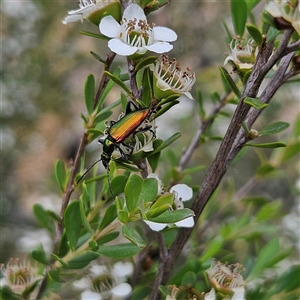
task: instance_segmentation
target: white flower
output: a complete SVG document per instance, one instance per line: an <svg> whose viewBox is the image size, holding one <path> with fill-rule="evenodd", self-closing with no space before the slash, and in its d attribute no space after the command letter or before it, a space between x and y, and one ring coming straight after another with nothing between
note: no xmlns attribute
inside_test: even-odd
<svg viewBox="0 0 300 300"><path fill-rule="evenodd" d="M170 51L174 47L168 42L173 42L178 38L175 32L169 28L149 25L143 10L138 4L131 4L124 11L122 20L120 25L112 16L107 16L102 19L99 26L100 32L111 39L108 43L108 47L114 52L120 55L127 56L135 54L143 55L148 51L152 51L158 53L162 53Z"/></svg>
<svg viewBox="0 0 300 300"><path fill-rule="evenodd" d="M227 264L223 264L214 260L213 261L210 268L206 272L213 287L211 291L205 295L205 300L216 300L216 291L220 290L223 294L228 295L230 300L243 300L244 298L245 291L243 278L240 273L243 269L241 264L233 264L231 265Z"/></svg>
<svg viewBox="0 0 300 300"><path fill-rule="evenodd" d="M6 285L10 287L13 292L18 294L22 294L26 288L29 288L29 286L34 286L34 284L41 280L42 276L38 274L38 265L32 264L29 260L25 259L24 261L20 261L18 258L14 259L11 258L5 267L4 265L1 265L1 270L5 280L2 280L1 285ZM37 289L35 288L32 294L32 296L37 294Z"/></svg>
<svg viewBox="0 0 300 300"><path fill-rule="evenodd" d="M170 193L174 193L175 198L174 201L177 210L183 209L185 207L184 206L183 202L191 199L193 195L192 189L188 186L184 184L178 184L170 188ZM144 221L152 230L156 231L160 231L167 227L169 224L153 222L154 221L144 220ZM194 226L194 219L193 217L189 217L187 218L182 220L175 223L174 225L178 227L183 227L190 228ZM158 185L159 183L158 191L158 195L162 194L161 193L161 186L160 188L161 182L155 174L151 173L148 177L149 178L154 178L158 179Z"/></svg>
<svg viewBox="0 0 300 300"><path fill-rule="evenodd" d="M106 299L110 298L118 300L122 299L126 299L131 294L132 290L130 284L126 283L127 277L131 275L133 271L133 267L132 263L128 262L116 262L112 268L113 269L109 268L104 265L100 265L96 263L92 264L89 270L89 276L78 281L73 283L77 289L85 290L81 295L81 300L94 299Z"/></svg>
<svg viewBox="0 0 300 300"><path fill-rule="evenodd" d="M194 99L193 98L189 91L190 91L196 80L195 73L193 73L189 67L183 71L180 66L178 62L174 59L170 62L167 55L161 55L157 61L154 68L152 67L154 74L154 91L155 95L158 99L165 98L173 94L179 94L184 95L190 99Z"/></svg>
<svg viewBox="0 0 300 300"><path fill-rule="evenodd" d="M99 22L103 15L109 13L119 20L121 16L121 8L120 4L118 0L78 0L79 9L75 10L69 11L67 15L62 22L63 24L67 24L71 22L75 22L79 21L83 22L84 19L88 19L94 23L98 26Z"/></svg>
<svg viewBox="0 0 300 300"><path fill-rule="evenodd" d="M243 43L243 39L241 38L234 38L229 45L231 51L231 55L227 56L224 62L225 66L228 62L232 62L239 71L243 72L247 72L247 71L252 69L254 65L255 60L258 53L258 48L254 43L254 42L251 38L244 47Z"/></svg>
<svg viewBox="0 0 300 300"><path fill-rule="evenodd" d="M278 0L273 2L269 2L265 8L275 19L278 18L282 18L286 21L290 23L291 23L292 27L300 34L300 5L298 0Z"/></svg>

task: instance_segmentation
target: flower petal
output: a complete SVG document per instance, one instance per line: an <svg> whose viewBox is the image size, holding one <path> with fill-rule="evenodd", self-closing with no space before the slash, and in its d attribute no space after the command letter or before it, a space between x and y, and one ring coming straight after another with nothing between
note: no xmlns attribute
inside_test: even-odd
<svg viewBox="0 0 300 300"><path fill-rule="evenodd" d="M130 295L132 291L132 288L130 284L126 283L120 283L111 289L112 295L113 297L111 298L116 299L124 299Z"/></svg>
<svg viewBox="0 0 300 300"><path fill-rule="evenodd" d="M91 290L87 290L85 291L81 294L81 298L79 299L84 300L101 300L102 298L100 294L92 291Z"/></svg>
<svg viewBox="0 0 300 300"><path fill-rule="evenodd" d="M157 42L153 44L148 46L144 46L144 48L145 48L156 53L163 53L171 51L173 49L173 45L172 45L167 42Z"/></svg>
<svg viewBox="0 0 300 300"><path fill-rule="evenodd" d="M232 290L234 293L234 294L231 299L233 300L237 300L244 299L245 293L245 288L243 287L235 287L237 288L232 288Z"/></svg>
<svg viewBox="0 0 300 300"><path fill-rule="evenodd" d="M128 45L124 43L120 40L116 38L117 39L113 39L108 42L108 47L114 52L120 55L126 56L134 54L138 49L137 47L134 47L130 45Z"/></svg>
<svg viewBox="0 0 300 300"><path fill-rule="evenodd" d="M216 297L215 290L212 288L210 292L205 294L205 295L204 299L207 300L216 300Z"/></svg>
<svg viewBox="0 0 300 300"><path fill-rule="evenodd" d="M177 40L177 34L172 30L166 27L156 26L153 29L154 35L154 39L157 41L163 41L172 42Z"/></svg>
<svg viewBox="0 0 300 300"><path fill-rule="evenodd" d="M83 20L83 16L81 15L72 15L70 16L66 16L62 22L64 24L68 24L66 23L81 21Z"/></svg>
<svg viewBox="0 0 300 300"><path fill-rule="evenodd" d="M125 281L127 276L130 276L133 272L133 264L130 262L124 262L124 263L120 261L120 262L115 263L113 267L113 270L115 274L120 280L121 281Z"/></svg>
<svg viewBox="0 0 300 300"><path fill-rule="evenodd" d="M182 201L186 201L190 200L193 196L193 193L192 188L191 188L185 184L178 184L171 187L170 192L172 193L174 190L182 200Z"/></svg>
<svg viewBox="0 0 300 300"><path fill-rule="evenodd" d="M145 14L143 10L139 5L135 4L130 4L125 10L123 14L123 19L132 20L135 18L138 20L146 20L146 18Z"/></svg>
<svg viewBox="0 0 300 300"><path fill-rule="evenodd" d="M145 223L154 231L160 231L164 229L167 225L167 224L152 222L153 221L144 220Z"/></svg>
<svg viewBox="0 0 300 300"><path fill-rule="evenodd" d="M192 217L188 217L190 218L187 218L183 220L177 222L174 224L178 227L192 228L193 227L195 223L194 222L194 218Z"/></svg>
<svg viewBox="0 0 300 300"><path fill-rule="evenodd" d="M112 38L118 38L120 37L121 27L119 23L111 16L105 16L101 21L99 25L100 32L104 35L109 37Z"/></svg>
<svg viewBox="0 0 300 300"><path fill-rule="evenodd" d="M92 12L96 9L96 5L94 4L90 4L92 5L89 5L85 7L79 8L81 9L73 10L68 12L69 15L80 14L88 14Z"/></svg>

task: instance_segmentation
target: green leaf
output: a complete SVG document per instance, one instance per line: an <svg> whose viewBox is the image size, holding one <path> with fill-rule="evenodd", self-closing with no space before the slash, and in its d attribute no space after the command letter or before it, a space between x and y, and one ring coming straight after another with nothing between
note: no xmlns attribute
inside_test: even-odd
<svg viewBox="0 0 300 300"><path fill-rule="evenodd" d="M95 123L102 123L102 122L107 120L112 115L112 111L109 111L105 109L103 110L102 110L96 115L95 119ZM98 130L99 132L99 129Z"/></svg>
<svg viewBox="0 0 300 300"><path fill-rule="evenodd" d="M267 162L262 164L257 168L256 172L256 176L261 177L263 177L270 174L271 172L276 171L276 168L271 164Z"/></svg>
<svg viewBox="0 0 300 300"><path fill-rule="evenodd" d="M141 248L147 247L146 246L147 244L138 233L137 231L127 225L122 224L122 233L125 238L126 238L138 247Z"/></svg>
<svg viewBox="0 0 300 300"><path fill-rule="evenodd" d="M151 105L151 100L153 97L153 82L152 84L153 78L153 74L148 67L143 72L141 80L140 89L143 89L142 96L142 104L146 106L144 107L150 107Z"/></svg>
<svg viewBox="0 0 300 300"><path fill-rule="evenodd" d="M84 207L83 202L83 200L78 201L80 202L80 214L82 222L86 230L92 234L94 233L94 232L89 223L86 216Z"/></svg>
<svg viewBox="0 0 300 300"><path fill-rule="evenodd" d="M156 179L152 178L147 178L143 180L142 190L141 191L137 205L143 201L144 202L152 202L156 199L158 191L158 184Z"/></svg>
<svg viewBox="0 0 300 300"><path fill-rule="evenodd" d="M61 191L64 192L65 190L66 179L67 177L66 173L65 164L62 160L58 160L56 163L55 168L55 174L56 180L59 186Z"/></svg>
<svg viewBox="0 0 300 300"><path fill-rule="evenodd" d="M56 255L52 253L51 252L50 256L53 260L58 261L63 267L67 269L69 268L68 264L59 257Z"/></svg>
<svg viewBox="0 0 300 300"><path fill-rule="evenodd" d="M163 195L156 200L151 207L150 210L155 209L160 207L164 204L169 204L172 208L172 206L174 202L174 194L172 193L167 193Z"/></svg>
<svg viewBox="0 0 300 300"><path fill-rule="evenodd" d="M163 213L167 210L169 210L172 206L170 204L166 203L162 204L159 207L155 208L151 208L151 209L147 211L146 215L147 219L155 218L162 214Z"/></svg>
<svg viewBox="0 0 300 300"><path fill-rule="evenodd" d="M99 257L99 253L95 252L88 251L72 259L68 262L68 265L69 269L80 269L86 267L92 261Z"/></svg>
<svg viewBox="0 0 300 300"><path fill-rule="evenodd" d="M141 177L133 173L129 176L129 177L124 190L126 205L129 212L130 212L134 211L137 207L138 206L138 202L142 189L143 181Z"/></svg>
<svg viewBox="0 0 300 300"><path fill-rule="evenodd" d="M259 0L246 0L248 11L249 12L261 1Z"/></svg>
<svg viewBox="0 0 300 300"><path fill-rule="evenodd" d="M98 245L104 244L110 242L115 239L119 236L119 232L111 232L109 233L104 236L103 236L97 240Z"/></svg>
<svg viewBox="0 0 300 300"><path fill-rule="evenodd" d="M160 223L168 224L172 224L184 219L194 216L194 212L191 210L187 208L185 208L183 209L170 211L166 211L157 217L155 218L149 218L150 221Z"/></svg>
<svg viewBox="0 0 300 300"><path fill-rule="evenodd" d="M70 244L68 243L68 239L66 233L66 231L64 231L60 240L58 250L58 256L60 257L64 257L70 250Z"/></svg>
<svg viewBox="0 0 300 300"><path fill-rule="evenodd" d="M152 170L154 173L158 166L160 156L160 152L156 152L158 153L151 154L151 155L147 157L147 159ZM153 145L153 147L154 149L163 143L163 141L161 140L154 140Z"/></svg>
<svg viewBox="0 0 300 300"><path fill-rule="evenodd" d="M264 128L259 132L259 136L270 135L278 133L286 129L290 126L289 123L285 122L276 122L274 123L269 125Z"/></svg>
<svg viewBox="0 0 300 300"><path fill-rule="evenodd" d="M111 180L111 188L113 192L114 195L118 195L124 192L125 186L127 182L128 178L129 177L124 175L120 175L115 177Z"/></svg>
<svg viewBox="0 0 300 300"><path fill-rule="evenodd" d="M119 220L123 223L127 223L128 221L129 215L127 210L123 210L121 209L117 211L117 215Z"/></svg>
<svg viewBox="0 0 300 300"><path fill-rule="evenodd" d="M247 143L243 146L248 146L262 148L273 148L286 147L286 144L285 144L281 142L269 142L271 143L255 144L251 144Z"/></svg>
<svg viewBox="0 0 300 300"><path fill-rule="evenodd" d="M295 289L299 289L300 275L300 265L298 264L299 265L294 265L290 266L287 270L280 274L277 280L277 287L278 293L282 291L283 290L287 292L289 292Z"/></svg>
<svg viewBox="0 0 300 300"><path fill-rule="evenodd" d="M244 146L237 154L233 160L232 159L231 165L233 165L235 163L241 158L245 155L248 149L248 147Z"/></svg>
<svg viewBox="0 0 300 300"><path fill-rule="evenodd" d="M38 278L40 279L36 279L33 283L32 281L29 285L24 285L27 287L23 290L22 295L22 299L29 299L31 294L37 287L41 280L41 278Z"/></svg>
<svg viewBox="0 0 300 300"><path fill-rule="evenodd" d="M131 243L124 243L126 244L121 244L106 246L99 246L99 248L97 252L98 253L108 257L120 258L131 257L140 252L141 248L140 248L135 245Z"/></svg>
<svg viewBox="0 0 300 300"><path fill-rule="evenodd" d="M33 258L37 261L43 264L48 265L48 260L46 256L46 254L41 244L39 247L39 249L32 250L31 253L30 253Z"/></svg>
<svg viewBox="0 0 300 300"><path fill-rule="evenodd" d="M269 265L270 258L274 257L279 251L279 241L277 237L266 244L260 251L258 255L254 266L250 274L248 279L251 278L255 278L261 274Z"/></svg>
<svg viewBox="0 0 300 300"><path fill-rule="evenodd" d="M190 271L186 273L182 279L181 284L181 285L186 286L193 286L193 288L196 284L197 280L196 274L193 272Z"/></svg>
<svg viewBox="0 0 300 300"><path fill-rule="evenodd" d="M231 0L231 11L233 22L234 27L236 35L243 36L246 22L247 18L247 14L248 10L246 1L244 0Z"/></svg>
<svg viewBox="0 0 300 300"><path fill-rule="evenodd" d="M35 204L33 207L33 212L37 219L39 223L51 233L54 234L55 230L55 225L52 218L43 207L39 204Z"/></svg>
<svg viewBox="0 0 300 300"><path fill-rule="evenodd" d="M113 74L107 71L104 71L105 74L110 77L110 79L116 83L118 85L129 95L131 94L131 91L130 90L122 80L121 80Z"/></svg>
<svg viewBox="0 0 300 300"><path fill-rule="evenodd" d="M138 71L144 67L150 65L150 64L154 64L156 62L157 58L156 56L150 56L148 57L147 57L139 61L135 67L135 70Z"/></svg>
<svg viewBox="0 0 300 300"><path fill-rule="evenodd" d="M156 148L155 149L152 153L151 155L152 155L161 151L165 148L169 146L171 144L181 136L181 133L178 132L174 134L169 138L162 143Z"/></svg>
<svg viewBox="0 0 300 300"><path fill-rule="evenodd" d="M6 285L2 286L0 286L0 299L5 300L20 300L25 299L18 294L16 294Z"/></svg>
<svg viewBox="0 0 300 300"><path fill-rule="evenodd" d="M280 31L275 28L271 27L270 28L268 31L267 36L267 43L269 43L273 42L280 33Z"/></svg>
<svg viewBox="0 0 300 300"><path fill-rule="evenodd" d="M132 294L130 296L130 300L136 300L147 299L147 296L149 296L152 290L153 289L149 286L144 286L145 285L141 286L135 286L135 287Z"/></svg>
<svg viewBox="0 0 300 300"><path fill-rule="evenodd" d="M108 93L110 92L114 85L115 84L113 80L109 80L109 81L105 87L105 88L101 95L99 99L95 99L97 100L97 104L96 111L98 112L102 106L102 105L107 97ZM113 73L113 74L115 77L119 77L121 72L121 70L120 68L116 68ZM121 100L118 100L118 106L120 102L119 101ZM115 103L111 104L114 105L114 104Z"/></svg>
<svg viewBox="0 0 300 300"><path fill-rule="evenodd" d="M101 222L98 228L99 231L101 231L108 225L113 221L116 219L117 215L116 205L115 204L111 204L107 209Z"/></svg>
<svg viewBox="0 0 300 300"><path fill-rule="evenodd" d="M150 118L150 122L163 114L169 110L170 108L179 103L179 101L177 100L173 100L172 102L168 103L161 108L158 112L151 116L153 117ZM179 98L180 94L179 96L179 93L177 98Z"/></svg>
<svg viewBox="0 0 300 300"><path fill-rule="evenodd" d="M80 232L82 224L80 208L80 202L79 200L75 200L70 203L66 209L64 216L64 221L66 232L71 249L74 250L77 244L80 234Z"/></svg>
<svg viewBox="0 0 300 300"><path fill-rule="evenodd" d="M255 25L251 24L246 24L246 27L249 33L258 46L261 46L263 42L262 33L260 31Z"/></svg>
<svg viewBox="0 0 300 300"><path fill-rule="evenodd" d="M239 100L241 96L241 94L238 88L230 75L227 70L223 67L219 67L219 69L221 73L222 77L226 83L227 83L231 90L235 95Z"/></svg>
<svg viewBox="0 0 300 300"><path fill-rule="evenodd" d="M281 159L282 161L283 162L284 162L289 159L290 159L299 153L300 149L300 141L293 141L293 142L288 144L286 148L285 150L284 148L284 152Z"/></svg>
<svg viewBox="0 0 300 300"><path fill-rule="evenodd" d="M197 90L197 94L196 99L198 103L199 107L199 116L203 119L204 119L206 114L204 108L203 103L203 99L202 94L200 90Z"/></svg>
<svg viewBox="0 0 300 300"><path fill-rule="evenodd" d="M201 257L201 261L204 262L211 259L212 257L216 257L220 250L221 250L224 243L225 242L223 238L219 236L216 237L207 243L205 252L204 253Z"/></svg>
<svg viewBox="0 0 300 300"><path fill-rule="evenodd" d="M262 109L263 108L268 106L268 104L264 103L258 98L255 98L247 97L244 99L244 103L245 103L253 107L258 110Z"/></svg>
<svg viewBox="0 0 300 300"><path fill-rule="evenodd" d="M93 112L94 110L94 99L95 83L95 79L93 75L91 74L87 77L84 88L84 92L85 102L86 108L90 116Z"/></svg>
<svg viewBox="0 0 300 300"><path fill-rule="evenodd" d="M282 205L281 201L273 201L275 202L268 203L263 206L257 214L256 217L258 223L262 223L263 221L270 220L270 221L275 218L281 213Z"/></svg>
<svg viewBox="0 0 300 300"><path fill-rule="evenodd" d="M104 40L108 40L111 38L108 38L108 37L101 34L99 34L91 32L83 31L78 32L83 35L85 35L91 37L100 39Z"/></svg>
<svg viewBox="0 0 300 300"><path fill-rule="evenodd" d="M48 271L48 275L51 280L55 282L59 282L61 281L60 276L60 269L52 269Z"/></svg>

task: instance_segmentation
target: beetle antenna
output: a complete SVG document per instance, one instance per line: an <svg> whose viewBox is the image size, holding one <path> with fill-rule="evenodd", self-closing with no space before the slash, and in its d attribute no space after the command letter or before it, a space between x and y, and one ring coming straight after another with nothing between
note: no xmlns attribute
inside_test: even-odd
<svg viewBox="0 0 300 300"><path fill-rule="evenodd" d="M94 162L83 174L78 180L76 184L78 184L85 176L95 165L101 161L101 157L100 159Z"/></svg>

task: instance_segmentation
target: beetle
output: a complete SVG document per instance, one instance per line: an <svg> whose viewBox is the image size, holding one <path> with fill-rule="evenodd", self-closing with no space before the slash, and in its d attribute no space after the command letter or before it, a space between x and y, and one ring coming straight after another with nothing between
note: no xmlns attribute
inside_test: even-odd
<svg viewBox="0 0 300 300"><path fill-rule="evenodd" d="M99 139L99 143L103 144L103 151L100 158L104 167L109 170L109 163L111 159L112 154L115 149L118 149L123 159L127 161L127 156L121 148L120 145L122 145L131 150L131 154L134 148L130 145L126 144L125 141L131 134L137 134L138 132L147 131L149 130L155 135L154 131L151 130L152 125L147 125L147 126L139 130L139 126L148 118L151 113L151 108L138 108L135 102L129 101L126 107L125 115L117 121L110 121L109 125L105 139ZM131 106L132 106L136 109L132 110Z"/></svg>

